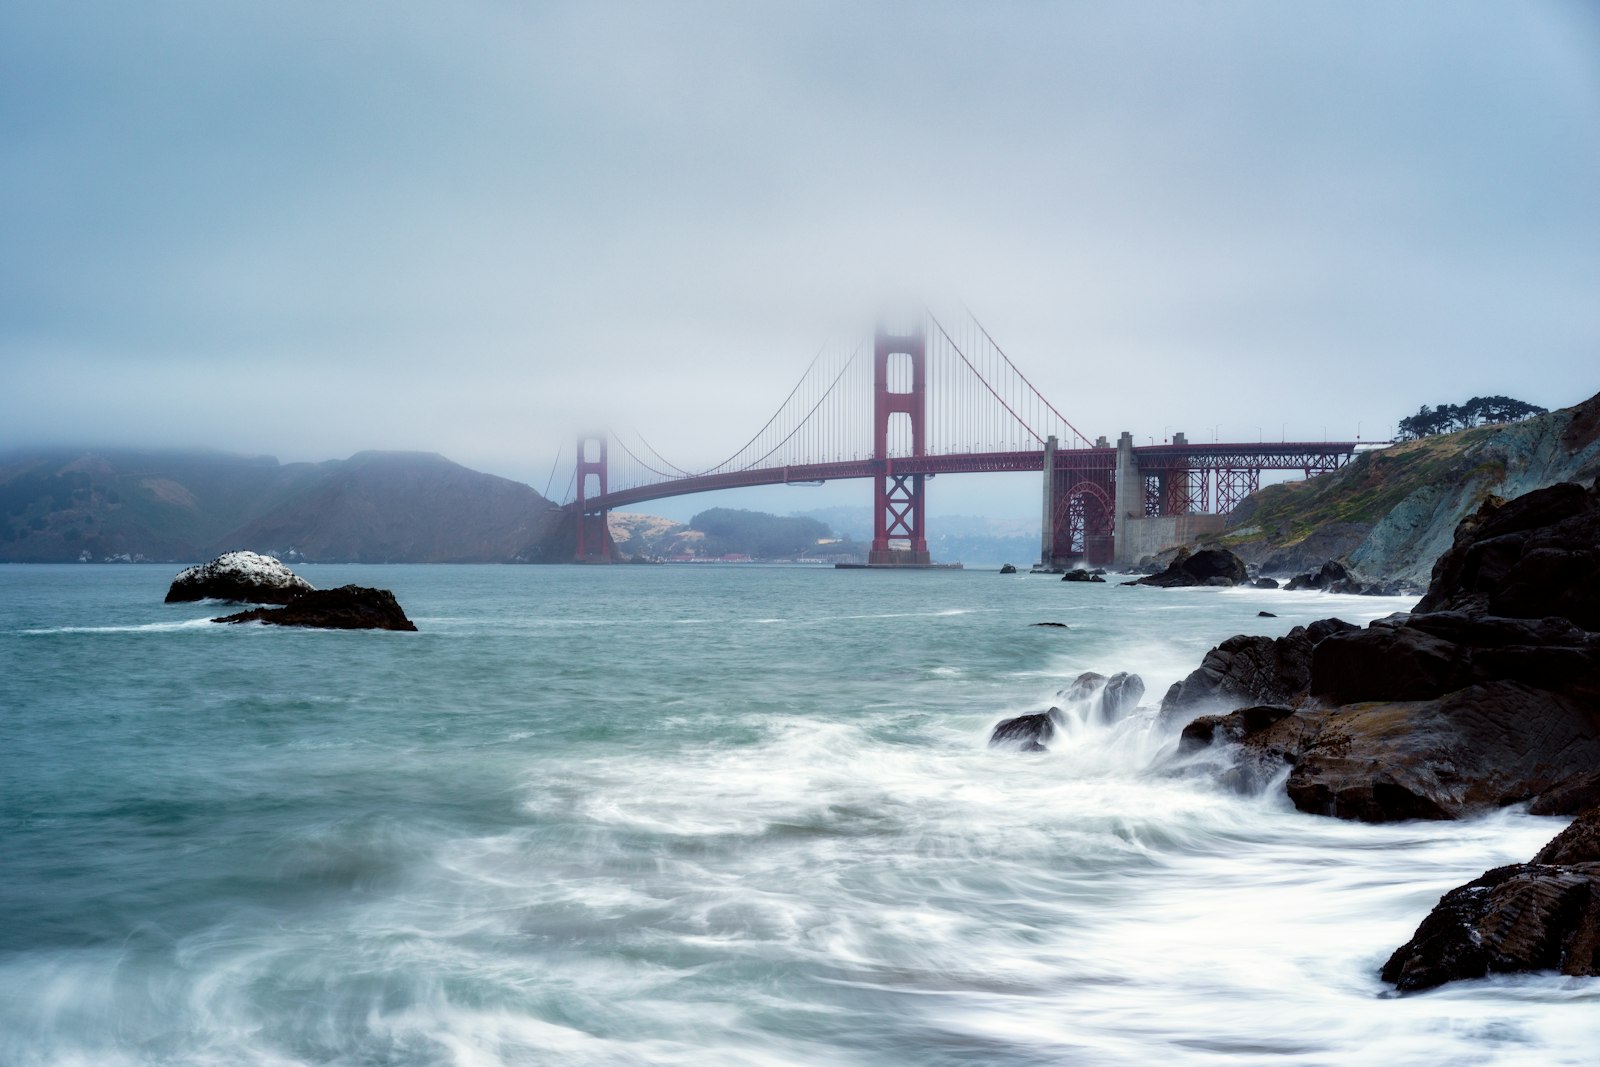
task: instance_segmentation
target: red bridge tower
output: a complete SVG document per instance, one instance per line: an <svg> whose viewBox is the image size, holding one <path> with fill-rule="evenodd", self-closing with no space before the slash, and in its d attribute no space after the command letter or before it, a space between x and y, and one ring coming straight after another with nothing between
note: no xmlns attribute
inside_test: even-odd
<svg viewBox="0 0 1600 1067"><path fill-rule="evenodd" d="M591 512L588 503L590 497L603 497L608 493L607 472L607 439L599 435L578 436L576 459L576 505L574 509L576 518L575 562L611 563L611 539L608 528L608 512L602 509ZM595 492L589 491L589 480L592 475L597 481ZM590 445L597 446L592 459Z"/></svg>
<svg viewBox="0 0 1600 1067"><path fill-rule="evenodd" d="M874 539L868 558L869 565L926 565L931 562L925 534L924 473L896 474L890 454L891 429L908 428L911 456L925 456L926 368L925 335L919 326L913 333L895 335L880 328L875 335L874 368L874 461L880 471L875 478ZM904 444L905 433L897 433L898 443Z"/></svg>

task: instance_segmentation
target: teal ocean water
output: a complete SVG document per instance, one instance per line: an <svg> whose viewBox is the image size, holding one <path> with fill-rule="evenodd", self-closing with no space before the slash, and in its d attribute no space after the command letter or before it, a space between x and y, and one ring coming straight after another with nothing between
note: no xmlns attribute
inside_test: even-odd
<svg viewBox="0 0 1600 1067"><path fill-rule="evenodd" d="M1277 633L1328 614L1363 623L1411 602L1260 591L1127 589L981 572L874 573L802 567L300 567L318 587L353 582L392 588L420 628L417 634L317 632L209 625L217 605L162 605L173 566L0 566L0 1065L1035 1064L1595 1064L1600 1053L1600 982L1542 975L1464 983L1422 996L1389 997L1374 973L1444 891L1498 864L1526 859L1564 823L1509 810L1469 823L1368 827L1297 814L1277 793L1241 796L1175 753L1176 736L1149 711L1109 723L1081 713L1049 755L989 751L985 736L999 717L1042 708L1082 670L1140 672L1150 706L1215 643L1234 632Z"/></svg>

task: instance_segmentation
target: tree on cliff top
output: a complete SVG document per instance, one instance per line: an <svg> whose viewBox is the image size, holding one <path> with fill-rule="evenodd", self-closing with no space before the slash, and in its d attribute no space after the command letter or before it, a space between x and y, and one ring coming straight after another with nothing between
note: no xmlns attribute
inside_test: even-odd
<svg viewBox="0 0 1600 1067"><path fill-rule="evenodd" d="M1460 405L1446 404L1430 409L1428 405L1423 405L1416 414L1403 419L1398 424L1399 438L1405 440L1470 428L1485 423L1502 423L1516 421L1547 413L1548 409L1511 398L1498 396L1474 397Z"/></svg>

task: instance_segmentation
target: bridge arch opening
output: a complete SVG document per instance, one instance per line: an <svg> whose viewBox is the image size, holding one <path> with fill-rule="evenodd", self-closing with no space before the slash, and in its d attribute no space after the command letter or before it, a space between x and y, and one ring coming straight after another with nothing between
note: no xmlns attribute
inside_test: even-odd
<svg viewBox="0 0 1600 1067"><path fill-rule="evenodd" d="M914 358L911 353L902 351L888 353L884 370L885 388L888 393L899 395L909 394L913 391L915 379L915 369Z"/></svg>

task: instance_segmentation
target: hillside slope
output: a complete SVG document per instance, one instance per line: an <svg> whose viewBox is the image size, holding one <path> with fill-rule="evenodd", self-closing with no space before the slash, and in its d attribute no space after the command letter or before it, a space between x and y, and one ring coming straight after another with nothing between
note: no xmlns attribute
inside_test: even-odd
<svg viewBox="0 0 1600 1067"><path fill-rule="evenodd" d="M0 457L0 562L56 562L120 558L189 563L240 548L320 562L494 562L538 558L558 525L559 510L528 486L468 469L436 455L409 453L361 453L349 460L281 465L271 457L249 457L209 451L57 450Z"/></svg>
<svg viewBox="0 0 1600 1067"><path fill-rule="evenodd" d="M1407 442L1359 456L1343 470L1306 481L1270 486L1251 496L1232 513L1221 542L1269 574L1285 575L1314 569L1327 559L1343 559L1367 577L1426 583L1434 561L1450 546L1457 523L1489 496L1513 497L1562 481L1592 482L1600 472L1600 398L1599 394L1578 405L1516 423L1484 427Z"/></svg>

